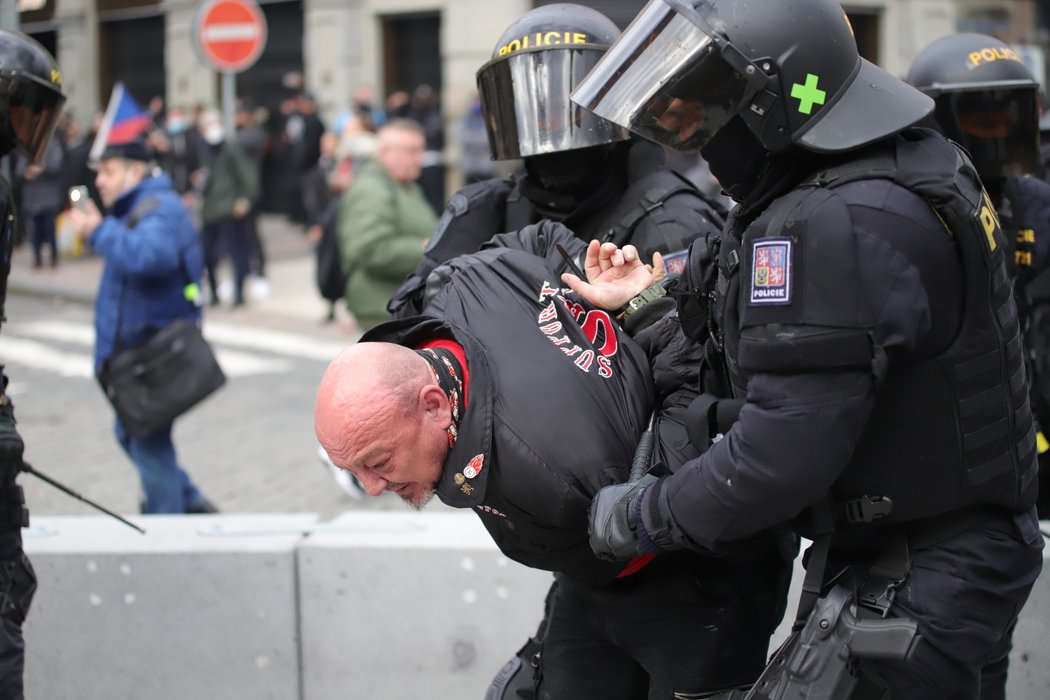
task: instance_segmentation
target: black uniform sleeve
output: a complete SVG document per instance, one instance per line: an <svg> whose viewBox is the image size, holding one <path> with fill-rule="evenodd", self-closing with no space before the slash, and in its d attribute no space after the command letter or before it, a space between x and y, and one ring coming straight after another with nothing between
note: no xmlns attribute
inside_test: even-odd
<svg viewBox="0 0 1050 700"><path fill-rule="evenodd" d="M876 380L872 372L858 367L833 371L808 368L804 371L753 372L748 384L745 404L733 429L705 453L646 491L642 505L643 525L654 542L664 548L716 549L720 543L739 539L789 519L826 493L848 462L875 402ZM863 197L847 191L859 266L859 293L873 320L871 331L875 346L883 348L891 362L904 362L945 348L957 329L963 293L961 263L942 225L919 197L892 185L895 191L866 189Z"/></svg>

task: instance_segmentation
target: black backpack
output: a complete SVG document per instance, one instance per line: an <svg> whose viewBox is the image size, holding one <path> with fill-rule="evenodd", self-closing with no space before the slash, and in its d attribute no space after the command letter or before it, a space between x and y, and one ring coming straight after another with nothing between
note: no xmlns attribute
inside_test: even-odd
<svg viewBox="0 0 1050 700"><path fill-rule="evenodd" d="M320 296L333 303L344 297L350 271L343 270L339 228L339 213L342 197L334 197L324 211L320 221L322 233L321 238L315 247L316 261L316 280Z"/></svg>

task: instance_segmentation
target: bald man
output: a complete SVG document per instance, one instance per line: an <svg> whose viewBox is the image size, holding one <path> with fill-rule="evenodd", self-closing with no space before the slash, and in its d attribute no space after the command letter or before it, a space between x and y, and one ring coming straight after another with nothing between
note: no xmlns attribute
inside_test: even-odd
<svg viewBox="0 0 1050 700"><path fill-rule="evenodd" d="M792 552L784 559L773 537L760 536L721 559L687 553L617 562L598 560L588 544L587 515L591 496L604 485L626 481L638 438L647 424L656 394L646 351L622 331L613 315L583 304L559 283L560 259L553 246L559 242L575 254L584 245L563 226L547 222L501 238L504 245L453 260L445 285L428 301L427 315L382 324L331 362L317 393L315 424L317 437L335 465L352 473L371 496L390 490L416 509L436 495L445 505L474 509L503 553L524 565L556 572L546 637L543 642L540 698L671 698L676 693L704 693L749 685L764 667L768 640L782 613ZM658 472L683 462L681 434L662 413L656 420Z"/></svg>
<svg viewBox="0 0 1050 700"><path fill-rule="evenodd" d="M332 460L358 477L365 491L372 497L391 490L414 508L421 509L434 495L449 448L449 429L453 423L449 394L438 384L427 358L413 350L391 343L365 343L349 347L333 361L326 372L317 395L316 434Z"/></svg>

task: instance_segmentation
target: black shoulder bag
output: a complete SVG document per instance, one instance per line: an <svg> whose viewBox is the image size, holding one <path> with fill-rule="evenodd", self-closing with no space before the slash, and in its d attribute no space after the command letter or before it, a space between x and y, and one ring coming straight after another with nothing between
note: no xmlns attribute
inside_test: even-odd
<svg viewBox="0 0 1050 700"><path fill-rule="evenodd" d="M197 323L187 318L179 318L160 329L142 344L118 350L102 367L98 380L122 424L133 437L144 438L167 425L225 384L225 376ZM133 211L128 220L129 228L133 228L145 213L157 205L156 199L149 199ZM180 252L180 266L187 286L194 284ZM123 296L122 290L117 319L117 342L120 337Z"/></svg>

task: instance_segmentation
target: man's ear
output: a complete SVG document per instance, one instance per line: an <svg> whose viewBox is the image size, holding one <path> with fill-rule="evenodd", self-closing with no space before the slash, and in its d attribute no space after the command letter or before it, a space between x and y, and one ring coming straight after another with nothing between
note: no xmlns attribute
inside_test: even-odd
<svg viewBox="0 0 1050 700"><path fill-rule="evenodd" d="M427 384L420 390L419 401L426 418L437 421L443 430L452 423L451 408L447 395L437 384Z"/></svg>

